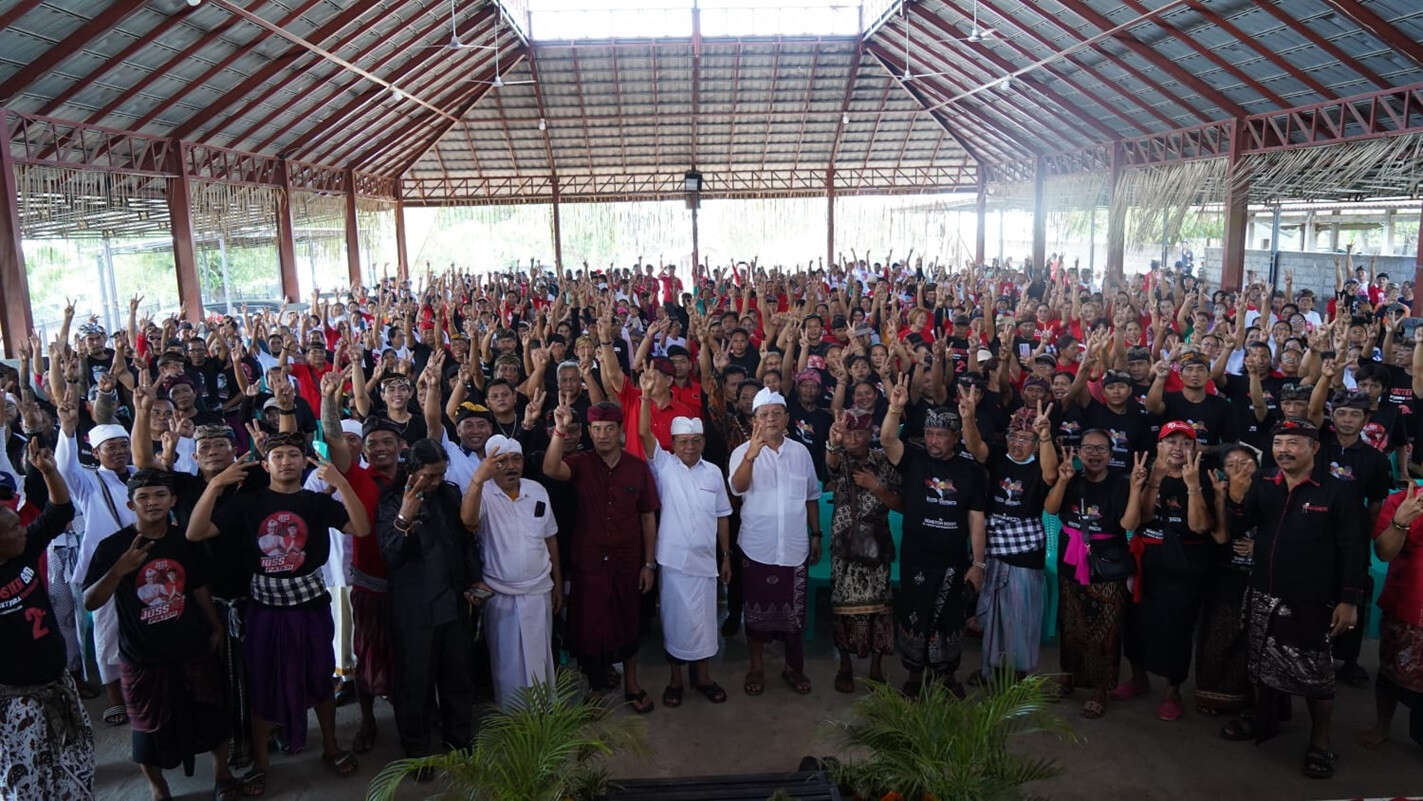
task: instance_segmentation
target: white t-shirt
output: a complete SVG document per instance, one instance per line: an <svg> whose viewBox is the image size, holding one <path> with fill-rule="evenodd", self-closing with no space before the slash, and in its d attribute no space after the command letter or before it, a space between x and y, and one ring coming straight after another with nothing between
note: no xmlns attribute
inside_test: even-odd
<svg viewBox="0 0 1423 801"><path fill-rule="evenodd" d="M784 438L778 451L768 446L762 448L752 467L752 479L745 492L731 492L742 498L741 525L738 535L738 544L747 557L763 564L783 566L799 566L807 561L809 554L806 503L820 499L821 489L808 448L793 439ZM728 461L728 476L734 474L749 447L749 442L736 447Z"/></svg>
<svg viewBox="0 0 1423 801"><path fill-rule="evenodd" d="M543 486L529 479L520 479L518 498L511 498L491 480L482 487L478 534L483 556L483 579L494 591L507 595L528 595L552 591L551 561L546 540L556 535L557 527L547 492Z"/></svg>

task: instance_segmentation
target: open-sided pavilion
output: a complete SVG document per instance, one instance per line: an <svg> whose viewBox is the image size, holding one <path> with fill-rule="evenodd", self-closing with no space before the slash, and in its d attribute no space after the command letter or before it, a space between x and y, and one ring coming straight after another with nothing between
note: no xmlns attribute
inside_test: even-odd
<svg viewBox="0 0 1423 801"><path fill-rule="evenodd" d="M23 239L137 232L171 234L179 301L189 318L203 313L193 232L212 205L201 200L209 187L251 188L225 196L263 206L244 210L274 222L282 293L298 295L292 213L295 193L315 193L342 204L349 278L361 281L358 208L371 203L394 211L399 273L408 273L403 210L410 206L549 203L558 262L559 204L626 200L826 196L829 259L835 259L834 197L861 194L975 192L978 199L977 259L984 259L984 210L994 200L1033 209L1034 263L1045 261L1045 213L1053 206L1108 207L1107 272L1120 275L1131 210L1173 211L1209 200L1225 207L1224 286L1240 286L1249 202L1417 197L1423 159L1423 6L1413 0L871 0L764 2L749 0L666 0L657 7L538 0L0 0L0 330L7 352L32 328ZM801 16L812 33L784 33L786 16ZM585 13L585 32L549 22ZM601 16L559 7L621 5Z"/></svg>

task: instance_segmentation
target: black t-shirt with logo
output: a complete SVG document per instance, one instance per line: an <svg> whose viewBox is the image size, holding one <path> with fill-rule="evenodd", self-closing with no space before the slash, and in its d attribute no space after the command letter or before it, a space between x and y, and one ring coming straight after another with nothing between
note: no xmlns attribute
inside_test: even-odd
<svg viewBox="0 0 1423 801"><path fill-rule="evenodd" d="M967 454L959 453L947 459L933 459L923 448L907 444L898 466L902 476L902 496L904 503L904 522L901 554L905 564L964 565L969 557L969 511L985 512L987 493L987 475L983 468Z"/></svg>
<svg viewBox="0 0 1423 801"><path fill-rule="evenodd" d="M993 454L989 464L989 514L1040 522L1049 485L1043 479L1041 464L1034 458L1025 463L1017 463L1004 452ZM1035 569L1043 569L1045 548L1040 548L1029 552L993 555L998 559L1010 565Z"/></svg>
<svg viewBox="0 0 1423 801"><path fill-rule="evenodd" d="M1231 411L1230 403L1224 396L1207 393L1200 402L1191 402L1182 392L1168 392L1164 398L1165 412L1162 416L1163 422L1182 421L1190 423L1195 428L1198 444L1209 447L1228 440Z"/></svg>
<svg viewBox="0 0 1423 801"><path fill-rule="evenodd" d="M63 531L73 518L75 510L71 503L47 505L39 517L27 526L25 547L21 554L0 563L0 646L9 657L0 661L0 684L12 686L42 684L58 679L66 667L66 646L53 610L39 563L48 544Z"/></svg>
<svg viewBox="0 0 1423 801"><path fill-rule="evenodd" d="M1149 449L1151 442L1151 417L1144 408L1132 400L1128 400L1124 413L1118 413L1094 398L1089 401L1087 406L1081 408L1078 418L1079 427L1075 432L1075 444L1080 445L1081 435L1087 431L1096 429L1106 432L1110 440L1110 454L1109 469L1115 472L1129 472L1133 464L1133 456L1135 452Z"/></svg>
<svg viewBox="0 0 1423 801"><path fill-rule="evenodd" d="M808 410L801 406L797 400L793 399L790 405L790 416L787 432L788 436L804 445L810 451L818 479L823 483L827 478L827 471L825 463L825 449L833 417L829 411L819 406Z"/></svg>
<svg viewBox="0 0 1423 801"><path fill-rule="evenodd" d="M247 596L252 571L247 558L244 535L237 532L221 532L217 536L198 543L199 549L206 559L209 590L216 598L235 599ZM171 474L177 500L174 511L179 530L185 532L193 510L207 487L207 481L200 475L177 471ZM227 487L215 502L214 515L230 503L240 503L249 498L252 492L266 489L269 483L268 473L258 466L248 470L242 484Z"/></svg>
<svg viewBox="0 0 1423 801"><path fill-rule="evenodd" d="M1325 430L1321 432L1321 445L1315 459L1315 476L1320 479L1325 475L1353 484L1365 508L1374 503L1380 503L1386 498L1393 486L1392 467L1388 457L1361 437L1348 447L1341 446L1331 423L1326 422Z"/></svg>
<svg viewBox="0 0 1423 801"><path fill-rule="evenodd" d="M1208 535L1195 533L1189 527L1189 492L1183 478L1164 476L1157 490L1153 519L1140 526L1140 535L1146 538L1147 547L1142 557L1143 568L1161 570L1176 574L1199 575L1204 573L1209 566L1213 552L1209 545L1213 542ZM1213 484L1203 475L1200 484L1206 509L1214 509Z"/></svg>
<svg viewBox="0 0 1423 801"><path fill-rule="evenodd" d="M206 586L205 562L196 546L185 538L184 531L171 525L166 534L150 546L144 561L137 570L121 578L113 596L118 621L120 655L131 664L157 664L189 659L207 649L211 629L195 598L195 591ZM86 588L98 583L129 548L138 534L135 527L131 525L100 541L83 582Z"/></svg>
<svg viewBox="0 0 1423 801"><path fill-rule="evenodd" d="M213 515L221 537L236 534L244 546L246 561L253 573L271 577L292 578L305 576L320 570L330 556L330 528L343 529L349 520L344 506L326 494L307 490L285 493L268 489L246 495L241 503L228 503Z"/></svg>
<svg viewBox="0 0 1423 801"><path fill-rule="evenodd" d="M1131 486L1127 474L1109 470L1101 481L1090 481L1083 472L1074 476L1066 490L1059 514L1063 527L1078 529L1090 543L1107 539L1093 539L1102 535L1111 535L1111 539L1124 540L1125 533L1120 524L1130 498ZM1059 538L1059 564L1065 554L1068 538L1066 534ZM1063 566L1060 571L1073 569Z"/></svg>

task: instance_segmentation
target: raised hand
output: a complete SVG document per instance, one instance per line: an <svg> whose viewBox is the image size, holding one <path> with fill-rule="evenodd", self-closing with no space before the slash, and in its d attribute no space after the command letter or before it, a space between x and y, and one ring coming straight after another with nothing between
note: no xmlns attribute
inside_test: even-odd
<svg viewBox="0 0 1423 801"><path fill-rule="evenodd" d="M36 437L29 440L26 454L29 464L42 474L52 476L57 472L57 466L52 449L43 446L41 438Z"/></svg>
<svg viewBox="0 0 1423 801"><path fill-rule="evenodd" d="M1201 490L1201 473L1200 468L1202 453L1201 448L1195 448L1191 453L1187 455L1186 462L1183 468L1183 480L1188 490L1194 492Z"/></svg>
<svg viewBox="0 0 1423 801"><path fill-rule="evenodd" d="M1069 480L1075 476L1076 470L1074 464L1074 458L1076 454L1076 450L1071 447L1064 447L1060 449L1060 456L1058 470L1058 475L1059 481L1065 481Z"/></svg>
<svg viewBox="0 0 1423 801"><path fill-rule="evenodd" d="M532 428L537 425L542 416L543 408L546 401L547 393L543 388L537 388L525 408L524 418L523 423L526 428Z"/></svg>
<svg viewBox="0 0 1423 801"><path fill-rule="evenodd" d="M1140 491L1147 483L1150 473L1148 469L1147 464L1149 454L1145 451L1138 451L1133 454L1133 465L1131 473L1131 482L1135 491Z"/></svg>
<svg viewBox="0 0 1423 801"><path fill-rule="evenodd" d="M828 437L828 445L832 447L841 447L843 443L843 436L848 420L848 412L842 410L830 427Z"/></svg>
<svg viewBox="0 0 1423 801"><path fill-rule="evenodd" d="M554 412L556 431L562 434L567 434L574 421L574 413L571 406L566 401L557 406Z"/></svg>
<svg viewBox="0 0 1423 801"><path fill-rule="evenodd" d="M1044 407L1040 399L1037 403L1037 413L1033 421L1032 425L1035 432L1039 438L1050 437L1052 426L1052 420L1051 416L1053 405L1051 401Z"/></svg>
<svg viewBox="0 0 1423 801"><path fill-rule="evenodd" d="M901 375L895 384L890 393L889 403L891 408L897 412L902 413L909 400L909 375L906 373Z"/></svg>

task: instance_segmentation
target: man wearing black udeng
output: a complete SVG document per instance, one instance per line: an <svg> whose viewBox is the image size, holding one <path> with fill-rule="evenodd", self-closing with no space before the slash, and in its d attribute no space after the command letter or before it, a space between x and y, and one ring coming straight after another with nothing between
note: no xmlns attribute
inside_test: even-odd
<svg viewBox="0 0 1423 801"><path fill-rule="evenodd" d="M1314 424L1298 419L1285 419L1272 431L1272 450L1277 468L1258 473L1240 506L1240 517L1250 526L1257 526L1253 567L1244 603L1250 677L1257 687L1255 716L1230 721L1221 732L1226 739L1262 741L1276 734L1280 709L1287 706L1291 695L1304 696L1313 723L1302 771L1311 778L1331 778L1337 756L1329 748L1335 677L1331 649L1332 639L1356 627L1363 596L1364 549L1359 535L1360 503L1355 485L1314 470L1320 435Z"/></svg>

